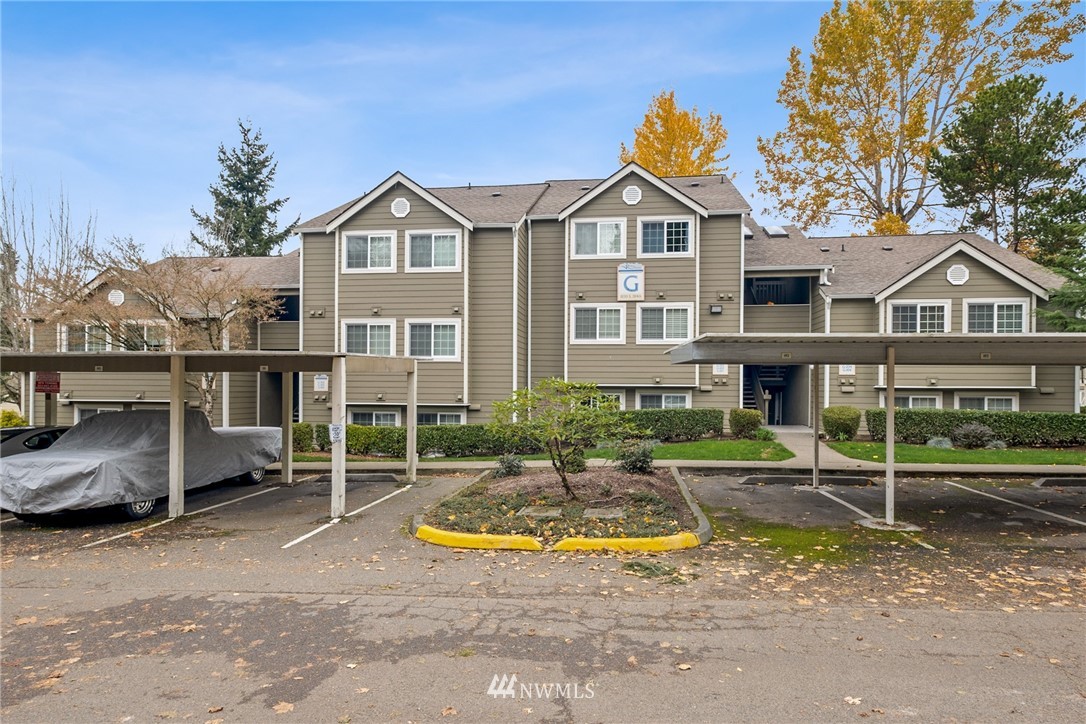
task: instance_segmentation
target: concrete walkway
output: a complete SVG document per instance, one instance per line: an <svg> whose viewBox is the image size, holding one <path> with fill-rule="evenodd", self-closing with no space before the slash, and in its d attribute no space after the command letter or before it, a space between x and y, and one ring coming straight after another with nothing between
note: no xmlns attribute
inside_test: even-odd
<svg viewBox="0 0 1086 724"><path fill-rule="evenodd" d="M657 467L677 467L681 469L714 469L742 471L773 471L783 474L808 472L814 467L813 434L810 428L799 426L779 426L770 428L777 434L777 441L794 453L795 457L782 461L702 460L656 460ZM1083 465L1007 465L985 464L895 464L895 472L902 473L933 475L989 475L1003 477L1086 477L1086 459ZM819 441L819 469L823 472L867 473L877 477L885 473L885 464L848 458ZM493 461L461 461L438 458L421 458L418 467L419 471L430 475L445 471L482 471L496 466ZM348 461L347 468L348 472L405 471L405 464L401 461ZM330 462L304 463L295 462L293 466L297 475L330 470ZM525 467L550 467L550 461L525 461ZM590 468L611 464L607 460L589 459L587 463ZM278 470L276 466L269 466L269 471Z"/></svg>

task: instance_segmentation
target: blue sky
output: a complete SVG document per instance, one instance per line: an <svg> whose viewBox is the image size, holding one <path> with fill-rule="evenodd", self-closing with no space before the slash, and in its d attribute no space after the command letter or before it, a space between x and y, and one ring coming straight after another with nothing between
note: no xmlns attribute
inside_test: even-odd
<svg viewBox="0 0 1086 724"><path fill-rule="evenodd" d="M40 211L64 191L77 215L97 214L99 239L130 234L155 253L165 245L184 246L193 223L188 208L210 209L208 186L218 177L217 144L236 145L239 116L260 127L279 164L275 195L291 197L279 221L312 217L368 190L398 169L429 186L534 182L550 179L603 177L616 170L619 141L630 142L653 94L674 87L681 105L722 113L737 184L758 212L767 204L754 193L754 171L762 165L755 139L781 128L785 118L775 99L790 47L808 50L828 2L531 4L525 3L1 3L3 176L33 194ZM1086 43L1079 37L1074 60L1046 70L1050 89L1086 95Z"/></svg>

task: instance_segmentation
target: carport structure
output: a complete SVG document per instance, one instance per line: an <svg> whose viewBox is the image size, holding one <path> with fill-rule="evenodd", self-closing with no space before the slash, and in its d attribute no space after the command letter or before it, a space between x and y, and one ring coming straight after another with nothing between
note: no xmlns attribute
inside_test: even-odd
<svg viewBox="0 0 1086 724"><path fill-rule="evenodd" d="M281 425L282 429L282 477L285 482L292 482L292 393L294 372L328 373L331 395L331 424L339 427L332 445L332 486L330 512L332 518L342 517L346 509L346 435L346 380L348 374L401 373L407 377L407 459L406 476L409 482L415 482L417 462L416 444L417 406L417 364L414 359L351 354L281 351L206 351L150 352L129 351L88 353L36 352L6 352L0 359L0 371L26 374L45 371L62 372L126 373L149 372L170 374L169 517L174 518L184 514L184 422L186 373L254 372L279 373L282 379Z"/></svg>
<svg viewBox="0 0 1086 724"><path fill-rule="evenodd" d="M886 365L886 447L885 526L894 526L895 420L894 406L896 365L1029 365L1080 366L1086 363L1086 334L1051 333L1022 335L976 334L851 334L826 333L790 335L755 334L707 334L667 351L673 364L742 364L813 365L811 401L814 444L813 486L819 484L819 434L821 406L818 401L822 364L863 364Z"/></svg>

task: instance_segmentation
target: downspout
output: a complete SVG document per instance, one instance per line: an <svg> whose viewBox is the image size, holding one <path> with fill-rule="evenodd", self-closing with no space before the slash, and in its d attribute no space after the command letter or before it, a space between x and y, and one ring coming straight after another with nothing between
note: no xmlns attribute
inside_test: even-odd
<svg viewBox="0 0 1086 724"><path fill-rule="evenodd" d="M512 280L512 297L513 301L512 312L512 386L511 390L515 392L518 385L518 372L519 324L519 247L518 238L519 222L513 226L512 235L512 249L513 253L512 264L513 271Z"/></svg>
<svg viewBox="0 0 1086 724"><path fill-rule="evenodd" d="M532 222L530 218L527 221L528 234L527 245L527 298L526 302L527 306L527 349L526 372L526 387L530 388L532 384L532 313L533 306L532 299Z"/></svg>
<svg viewBox="0 0 1086 724"><path fill-rule="evenodd" d="M469 270L469 237L471 233L465 226L464 231L463 256L463 292L462 351L463 385L463 404L470 406L469 387ZM467 416L465 411L465 421Z"/></svg>

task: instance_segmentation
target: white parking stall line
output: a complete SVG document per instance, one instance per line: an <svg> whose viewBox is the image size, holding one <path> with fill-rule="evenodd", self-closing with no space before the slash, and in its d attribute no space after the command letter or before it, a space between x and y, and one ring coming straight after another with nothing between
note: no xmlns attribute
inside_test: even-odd
<svg viewBox="0 0 1086 724"><path fill-rule="evenodd" d="M340 522L341 518L334 518L329 522L281 546L281 549L287 549L314 536ZM364 511L401 493L411 488L411 483L401 488L374 501L344 515L343 518L348 518Z"/></svg>
<svg viewBox="0 0 1086 724"><path fill-rule="evenodd" d="M863 517L871 520L873 517L864 511L853 505L843 500L820 488L817 491L817 492L835 501L859 514Z"/></svg>
<svg viewBox="0 0 1086 724"><path fill-rule="evenodd" d="M142 527L113 536L98 540L81 546L81 548L90 548L108 542L120 539L135 533L140 533L160 526L170 522L175 519L167 518L167 519ZM215 509L276 490L281 486L273 486L261 490L235 499L182 514L183 517L200 514Z"/></svg>
<svg viewBox="0 0 1086 724"><path fill-rule="evenodd" d="M953 482L944 480L944 483L970 492L1035 512L1057 519L1074 524L1086 527L1086 522L1058 514L1049 512L1042 509L988 493Z"/></svg>
<svg viewBox="0 0 1086 724"><path fill-rule="evenodd" d="M5 518L0 518L0 526L4 523L9 522L17 519L13 516Z"/></svg>

